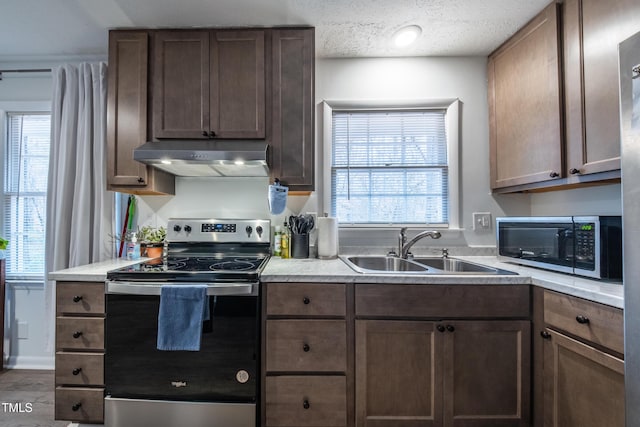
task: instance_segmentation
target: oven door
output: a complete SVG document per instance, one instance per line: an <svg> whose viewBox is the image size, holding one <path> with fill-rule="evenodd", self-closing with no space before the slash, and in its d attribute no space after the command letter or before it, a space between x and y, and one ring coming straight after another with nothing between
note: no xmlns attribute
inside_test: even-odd
<svg viewBox="0 0 640 427"><path fill-rule="evenodd" d="M237 408L238 404L248 404L254 418L258 387L259 323L259 299L254 290L257 286L242 284L211 284L208 289L210 312L210 320L204 322L200 351L161 351L156 349L158 320L160 284L106 282L106 318L105 393L112 401L105 405L107 409L122 400L121 408L134 407L129 413L142 415L141 410L145 405L135 405L135 401L160 403L167 402L162 408L169 408L168 403L184 402L204 404L209 410L226 403L228 408ZM122 417L122 409L112 414L105 413L106 425L121 425L109 422L109 418ZM135 425L129 419L124 425ZM190 412L197 413L192 404ZM160 408L152 412L162 413Z"/></svg>
<svg viewBox="0 0 640 427"><path fill-rule="evenodd" d="M525 265L549 269L567 273L573 273L574 261L574 233L572 217L519 217L517 218L497 218L497 224L498 256L500 260L514 262Z"/></svg>

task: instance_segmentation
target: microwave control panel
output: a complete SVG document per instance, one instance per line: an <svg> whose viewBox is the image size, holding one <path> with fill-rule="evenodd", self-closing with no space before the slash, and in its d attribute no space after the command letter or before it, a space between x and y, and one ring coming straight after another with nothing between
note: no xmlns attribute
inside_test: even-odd
<svg viewBox="0 0 640 427"><path fill-rule="evenodd" d="M592 222L586 223L577 223L574 224L574 239L575 255L577 259L588 260L592 260L595 255L595 246L596 224Z"/></svg>

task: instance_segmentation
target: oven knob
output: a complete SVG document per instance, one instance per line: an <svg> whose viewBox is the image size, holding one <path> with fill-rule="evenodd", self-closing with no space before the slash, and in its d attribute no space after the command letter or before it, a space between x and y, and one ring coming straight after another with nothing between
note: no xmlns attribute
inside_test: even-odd
<svg viewBox="0 0 640 427"><path fill-rule="evenodd" d="M246 226L245 230L247 234L248 237L250 237L253 230L254 229L250 226Z"/></svg>
<svg viewBox="0 0 640 427"><path fill-rule="evenodd" d="M192 227L190 225L186 225L184 226L184 230L186 233L190 233L192 231Z"/></svg>
<svg viewBox="0 0 640 427"><path fill-rule="evenodd" d="M257 232L259 237L261 237L261 236L263 232L263 228L261 226L257 226L256 228L256 232Z"/></svg>
<svg viewBox="0 0 640 427"><path fill-rule="evenodd" d="M173 228L174 231L176 232L180 232L181 230L181 226L179 225L175 225Z"/></svg>

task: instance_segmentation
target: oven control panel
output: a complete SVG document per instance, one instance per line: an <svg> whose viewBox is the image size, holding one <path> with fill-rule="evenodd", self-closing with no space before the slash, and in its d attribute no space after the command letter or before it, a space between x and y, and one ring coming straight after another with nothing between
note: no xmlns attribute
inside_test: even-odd
<svg viewBox="0 0 640 427"><path fill-rule="evenodd" d="M270 220L257 220L209 219L174 218L168 221L167 234L166 239L169 243L174 242L209 242L232 243L270 243L271 228Z"/></svg>
<svg viewBox="0 0 640 427"><path fill-rule="evenodd" d="M236 233L236 223L204 223L201 227L202 233L213 232L223 232Z"/></svg>

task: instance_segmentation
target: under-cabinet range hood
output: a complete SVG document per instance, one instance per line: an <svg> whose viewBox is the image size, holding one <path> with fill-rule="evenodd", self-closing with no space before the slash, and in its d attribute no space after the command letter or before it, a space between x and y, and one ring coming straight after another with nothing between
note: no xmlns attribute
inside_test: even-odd
<svg viewBox="0 0 640 427"><path fill-rule="evenodd" d="M234 177L268 176L269 172L267 162L268 144L262 141L255 141L239 140L235 141L223 140L162 140L148 142L134 150L133 156L134 160L156 167L178 176L211 176Z"/></svg>

